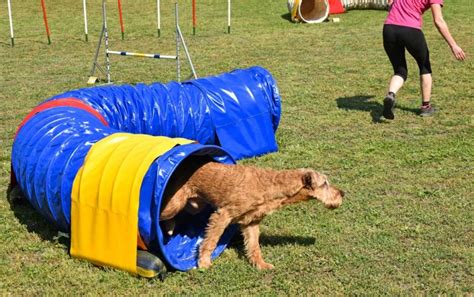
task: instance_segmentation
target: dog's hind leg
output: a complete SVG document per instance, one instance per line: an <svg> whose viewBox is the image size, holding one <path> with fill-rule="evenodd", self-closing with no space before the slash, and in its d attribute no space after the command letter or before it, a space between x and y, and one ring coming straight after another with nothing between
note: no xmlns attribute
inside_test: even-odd
<svg viewBox="0 0 474 297"><path fill-rule="evenodd" d="M273 269L274 267L273 265L265 262L262 255L259 243L259 234L260 236L259 224L254 224L249 225L241 226L242 233L244 237L244 242L247 256L250 263L254 265L260 270L269 269Z"/></svg>
<svg viewBox="0 0 474 297"><path fill-rule="evenodd" d="M211 215L207 226L206 231L205 237L201 244L199 252L199 256L198 265L201 268L209 268L211 264L211 255L214 250L215 249L220 238L229 224L231 223L231 218L226 210L219 209Z"/></svg>
<svg viewBox="0 0 474 297"><path fill-rule="evenodd" d="M164 201L164 205L161 212L160 217L160 221L168 220L176 216L186 205L187 201L193 194L189 187L184 186L178 190L175 194L171 196L168 200Z"/></svg>

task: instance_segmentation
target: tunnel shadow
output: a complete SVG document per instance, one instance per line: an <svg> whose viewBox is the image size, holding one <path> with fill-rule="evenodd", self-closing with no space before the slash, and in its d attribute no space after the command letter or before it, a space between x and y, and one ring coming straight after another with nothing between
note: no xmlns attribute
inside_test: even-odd
<svg viewBox="0 0 474 297"><path fill-rule="evenodd" d="M70 242L69 238L62 236L58 236L58 229L37 212L24 196L18 186L14 187L10 186L7 190L7 197L11 210L20 223L26 227L28 232L35 233L43 240L60 243L66 249L69 251Z"/></svg>
<svg viewBox="0 0 474 297"><path fill-rule="evenodd" d="M386 120L382 117L383 105L381 102L375 101L370 100L376 96L372 95L356 95L358 96L344 97L340 97L336 99L337 104L338 108L346 110L356 110L369 112L373 123L381 123ZM395 109L411 112L415 114L419 114L419 110L415 108L406 107L397 103Z"/></svg>

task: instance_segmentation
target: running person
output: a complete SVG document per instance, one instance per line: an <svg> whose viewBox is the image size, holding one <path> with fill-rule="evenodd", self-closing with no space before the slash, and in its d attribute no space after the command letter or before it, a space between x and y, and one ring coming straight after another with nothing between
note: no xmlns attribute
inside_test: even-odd
<svg viewBox="0 0 474 297"><path fill-rule="evenodd" d="M384 105L383 116L387 119L394 119L393 110L395 106L395 95L402 86L407 78L408 71L405 56L405 49L413 56L417 63L419 68L422 103L420 110L420 116L426 116L432 115L435 111L430 102L432 83L431 67L428 47L423 32L421 31L422 23L422 14L427 10L431 8L432 15L434 23L439 32L451 48L452 53L456 59L461 61L466 58L464 51L459 47L454 39L451 35L447 25L443 18L442 11L443 0L388 0L390 9L383 28L383 44L386 52L393 67L394 73L390 81L387 95L384 99Z"/></svg>

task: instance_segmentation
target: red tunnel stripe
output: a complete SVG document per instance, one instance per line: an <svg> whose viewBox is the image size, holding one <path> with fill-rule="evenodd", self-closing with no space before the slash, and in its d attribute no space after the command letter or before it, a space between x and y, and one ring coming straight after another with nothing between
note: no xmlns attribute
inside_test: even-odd
<svg viewBox="0 0 474 297"><path fill-rule="evenodd" d="M86 111L90 113L99 119L105 126L109 126L109 125L103 116L98 112L90 106L86 104L82 101L76 98L63 98L55 100L49 101L39 105L30 112L23 120L18 127L15 134L15 138L20 130L33 116L42 111L56 107L66 106L78 108Z"/></svg>
<svg viewBox="0 0 474 297"><path fill-rule="evenodd" d="M56 107L66 106L78 108L86 111L90 113L99 119L105 126L109 126L108 122L105 119L102 115L90 106L86 104L82 101L76 98L63 98L55 100L49 101L39 105L32 110L23 120L18 127L14 139L22 127L34 116L40 112L49 109ZM14 187L17 183L16 178L13 171L13 168L11 168L11 172L10 187Z"/></svg>

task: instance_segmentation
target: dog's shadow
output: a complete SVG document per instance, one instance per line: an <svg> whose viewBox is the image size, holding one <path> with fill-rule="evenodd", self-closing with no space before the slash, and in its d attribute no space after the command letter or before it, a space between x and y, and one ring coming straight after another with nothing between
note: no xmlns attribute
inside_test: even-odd
<svg viewBox="0 0 474 297"><path fill-rule="evenodd" d="M371 117L373 123L379 123L384 122L382 115L383 108L383 104L377 101L370 100L376 96L372 95L356 95L358 96L344 97L340 97L336 99L337 104L338 108L346 110L356 110L370 112ZM411 108L403 106L397 104L395 108L398 109L411 112L416 114L418 113L418 109Z"/></svg>
<svg viewBox="0 0 474 297"><path fill-rule="evenodd" d="M9 187L7 190L7 197L10 207L10 208L20 224L26 227L28 232L37 234L42 240L58 243L64 246L65 249L69 250L70 243L69 238L57 235L59 230L35 210L23 195L19 187Z"/></svg>
<svg viewBox="0 0 474 297"><path fill-rule="evenodd" d="M281 17L283 19L287 21L292 22L291 18L291 14L289 13L284 13L286 14L282 14Z"/></svg>
<svg viewBox="0 0 474 297"><path fill-rule="evenodd" d="M271 246L277 246L291 244L295 244L303 246L315 245L316 239L312 237L294 236L269 235L264 235L264 234L260 236L260 241L262 245Z"/></svg>
<svg viewBox="0 0 474 297"><path fill-rule="evenodd" d="M312 237L294 236L282 235L284 236L276 235L269 235L261 234L259 240L261 246L281 246L291 244L295 244L303 246L310 246L316 244L316 239ZM244 243L244 239L241 233L239 231L231 240L228 247L235 250L239 257L240 258L246 258Z"/></svg>

